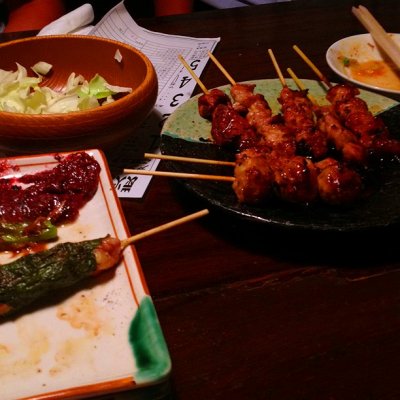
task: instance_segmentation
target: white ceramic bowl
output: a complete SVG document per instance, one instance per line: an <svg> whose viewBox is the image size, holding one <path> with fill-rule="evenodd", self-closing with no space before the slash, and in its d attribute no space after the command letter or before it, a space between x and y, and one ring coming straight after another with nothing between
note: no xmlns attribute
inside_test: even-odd
<svg viewBox="0 0 400 400"><path fill-rule="evenodd" d="M377 45L370 34L361 34L341 39L330 46L326 54L326 59L328 64L333 71L342 78L359 86L385 93L400 95L400 72L396 74L395 68L390 69L390 61L382 50ZM393 39L400 45L400 34L390 34ZM394 85L396 80L397 85Z"/></svg>

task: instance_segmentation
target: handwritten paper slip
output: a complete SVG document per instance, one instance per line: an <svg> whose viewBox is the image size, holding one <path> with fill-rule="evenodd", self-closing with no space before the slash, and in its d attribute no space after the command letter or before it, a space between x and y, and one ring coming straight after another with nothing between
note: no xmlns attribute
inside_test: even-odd
<svg viewBox="0 0 400 400"><path fill-rule="evenodd" d="M109 157L111 172L115 167L117 172L124 168L155 170L159 164L159 160L143 160L143 152L158 152L161 127L164 120L180 105L190 98L196 85L195 81L177 57L180 53L199 77L209 59L207 52L214 50L221 38L196 38L170 35L149 31L136 24L122 2L107 13L99 23L91 30L90 34L120 41L129 44L141 51L150 59L154 66L158 77L159 85L158 97L152 113L136 134L126 142ZM151 176L120 174L122 175L113 175L114 183L119 197L142 198L151 180Z"/></svg>

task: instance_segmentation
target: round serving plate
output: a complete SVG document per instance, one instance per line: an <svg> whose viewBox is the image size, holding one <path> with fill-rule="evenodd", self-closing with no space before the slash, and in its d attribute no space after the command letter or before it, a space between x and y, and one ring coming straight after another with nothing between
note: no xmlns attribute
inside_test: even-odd
<svg viewBox="0 0 400 400"><path fill-rule="evenodd" d="M335 207L320 203L306 206L287 204L277 200L259 207L239 203L232 189L232 183L209 180L187 179L179 180L186 188L211 206L234 217L244 219L255 223L286 228L296 228L319 231L352 231L386 227L400 223L400 202L398 198L400 191L400 161L394 159L376 172L379 177L378 184L372 194L356 203L346 207ZM234 154L213 144L210 131L211 123L199 116L197 103L199 95L183 103L166 121L161 132L161 153L169 155L224 160L233 160ZM381 95L362 90L360 96L368 103L370 110L376 114L380 114L391 131L400 125L400 106L398 102ZM234 176L232 167L169 161L167 165L168 169L175 172L198 173ZM249 82L256 84L256 91L265 96L274 112L278 112L280 107L277 99L282 88L279 79L268 79ZM304 84L320 104L326 104L324 86L318 82L311 80L303 80ZM290 87L296 88L292 80L286 81ZM229 85L219 87L228 93Z"/></svg>

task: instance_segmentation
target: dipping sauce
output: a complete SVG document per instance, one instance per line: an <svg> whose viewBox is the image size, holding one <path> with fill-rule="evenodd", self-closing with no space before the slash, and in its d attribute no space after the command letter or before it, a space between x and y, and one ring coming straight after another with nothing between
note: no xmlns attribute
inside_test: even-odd
<svg viewBox="0 0 400 400"><path fill-rule="evenodd" d="M374 60L363 62L358 62L352 59L347 67L347 68L351 77L356 80L369 85L394 90L400 90L400 72L395 67L384 61Z"/></svg>

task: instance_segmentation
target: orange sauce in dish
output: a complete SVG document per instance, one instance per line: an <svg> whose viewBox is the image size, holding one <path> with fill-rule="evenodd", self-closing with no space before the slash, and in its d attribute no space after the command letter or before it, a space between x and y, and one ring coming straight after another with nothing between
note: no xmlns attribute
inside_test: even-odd
<svg viewBox="0 0 400 400"><path fill-rule="evenodd" d="M356 80L373 86L394 90L400 90L400 72L386 62L385 61L371 60L372 61L360 62L351 61L348 67L352 77Z"/></svg>

